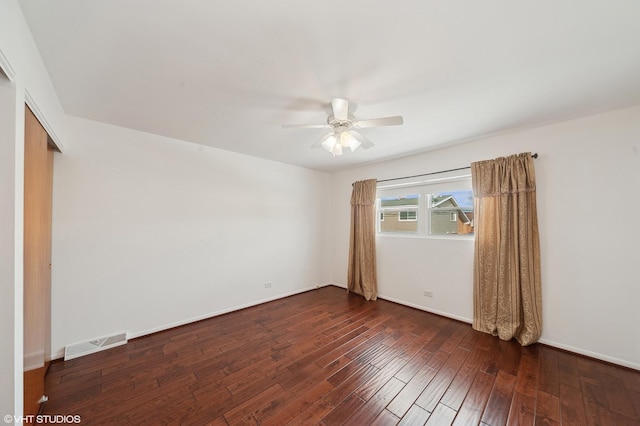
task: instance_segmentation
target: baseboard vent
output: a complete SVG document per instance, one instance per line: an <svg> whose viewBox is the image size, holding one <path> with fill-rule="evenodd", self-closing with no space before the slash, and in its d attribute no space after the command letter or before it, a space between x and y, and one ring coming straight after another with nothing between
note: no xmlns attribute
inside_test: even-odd
<svg viewBox="0 0 640 426"><path fill-rule="evenodd" d="M64 359L65 361L118 346L126 344L127 340L126 334L125 332L117 334L99 338L89 341L73 344L65 347L65 352Z"/></svg>

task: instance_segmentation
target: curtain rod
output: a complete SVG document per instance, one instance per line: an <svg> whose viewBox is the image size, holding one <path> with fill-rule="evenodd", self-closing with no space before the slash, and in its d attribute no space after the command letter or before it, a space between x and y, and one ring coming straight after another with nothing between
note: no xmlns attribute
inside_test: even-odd
<svg viewBox="0 0 640 426"><path fill-rule="evenodd" d="M377 180L378 183L391 181L411 178L420 177L439 174L450 172L464 170L469 169L472 167L468 166L464 167L446 170L428 173L408 176L399 177L380 180ZM533 155L532 153L532 158L538 158L538 154L534 153Z"/></svg>

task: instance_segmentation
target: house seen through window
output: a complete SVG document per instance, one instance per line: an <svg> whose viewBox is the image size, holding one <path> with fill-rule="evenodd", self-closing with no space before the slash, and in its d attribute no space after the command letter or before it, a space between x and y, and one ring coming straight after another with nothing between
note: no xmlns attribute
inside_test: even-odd
<svg viewBox="0 0 640 426"><path fill-rule="evenodd" d="M383 233L387 232L414 233L418 232L418 222L419 194L411 194L409 195L394 197L384 197L380 199L380 220L378 228L379 232Z"/></svg>
<svg viewBox="0 0 640 426"><path fill-rule="evenodd" d="M443 192L429 195L430 225L430 235L442 235L451 234L466 235L474 233L474 228L473 221L474 217L473 206L473 195L471 190L466 190L462 191L455 191Z"/></svg>
<svg viewBox="0 0 640 426"><path fill-rule="evenodd" d="M440 186L440 192L426 193L413 193L389 196L383 194L378 200L378 218L377 229L379 233L384 234L427 236L443 236L474 235L474 227L473 195L471 189L460 189L459 185L455 190L443 191Z"/></svg>

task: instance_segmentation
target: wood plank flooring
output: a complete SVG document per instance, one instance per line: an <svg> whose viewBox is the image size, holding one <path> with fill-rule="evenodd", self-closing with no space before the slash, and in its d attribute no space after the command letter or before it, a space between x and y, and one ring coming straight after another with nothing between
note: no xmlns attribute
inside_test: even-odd
<svg viewBox="0 0 640 426"><path fill-rule="evenodd" d="M524 425L537 424L592 425L640 425L640 372L619 367L541 345L523 347L473 330L469 325L383 300L369 302L338 287L326 287L133 340L126 345L66 362L53 361L46 378L46 388L50 401L45 404L44 414L79 415L83 425L105 424L264 425L478 425Z"/></svg>

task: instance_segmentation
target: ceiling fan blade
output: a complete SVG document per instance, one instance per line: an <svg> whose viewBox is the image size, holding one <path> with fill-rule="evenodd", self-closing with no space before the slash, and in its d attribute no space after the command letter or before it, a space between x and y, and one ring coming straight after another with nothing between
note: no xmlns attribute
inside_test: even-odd
<svg viewBox="0 0 640 426"><path fill-rule="evenodd" d="M348 106L349 104L347 100L338 98L334 98L331 102L334 117L340 121L346 121L348 118Z"/></svg>
<svg viewBox="0 0 640 426"><path fill-rule="evenodd" d="M287 125L286 124L281 126L284 128L331 128L333 127L328 124L315 124L299 125L295 124Z"/></svg>
<svg viewBox="0 0 640 426"><path fill-rule="evenodd" d="M353 130L348 131L361 145L364 149L368 149L374 146L373 142L372 142L361 134Z"/></svg>
<svg viewBox="0 0 640 426"><path fill-rule="evenodd" d="M392 116L390 117L386 117L371 119L357 121L353 126L357 128L362 128L382 126L400 125L403 124L403 116Z"/></svg>
<svg viewBox="0 0 640 426"><path fill-rule="evenodd" d="M309 148L314 149L320 148L325 141L334 135L333 132L329 132L328 134L324 135L321 139L316 142Z"/></svg>

